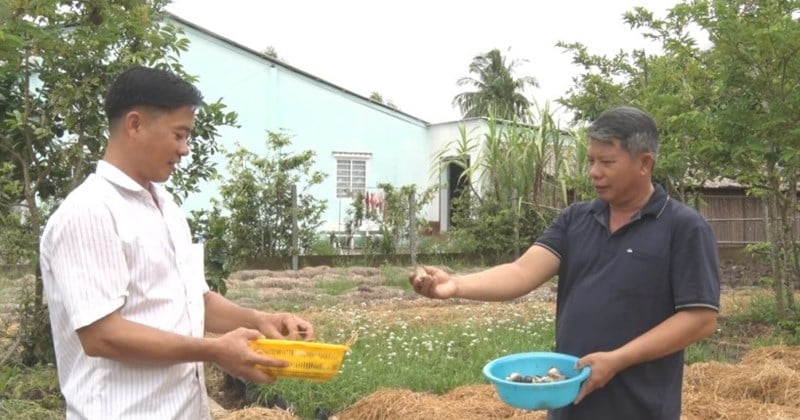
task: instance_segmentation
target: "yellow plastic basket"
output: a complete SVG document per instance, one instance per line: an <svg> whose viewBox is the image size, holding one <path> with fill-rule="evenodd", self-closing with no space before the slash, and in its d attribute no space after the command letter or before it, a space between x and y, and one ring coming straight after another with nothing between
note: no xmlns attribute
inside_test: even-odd
<svg viewBox="0 0 800 420"><path fill-rule="evenodd" d="M290 365L284 368L269 367L257 364L256 368L274 377L309 379L313 381L328 381L337 375L341 367L344 357L350 346L313 342L265 339L259 339L249 342L250 347L256 352L272 358L288 361Z"/></svg>

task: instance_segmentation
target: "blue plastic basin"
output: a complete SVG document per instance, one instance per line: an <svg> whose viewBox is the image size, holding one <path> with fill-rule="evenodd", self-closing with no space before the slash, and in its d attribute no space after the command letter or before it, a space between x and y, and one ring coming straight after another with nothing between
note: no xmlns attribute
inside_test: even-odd
<svg viewBox="0 0 800 420"><path fill-rule="evenodd" d="M579 371L573 368L578 358L570 355L551 352L529 352L509 355L492 360L484 366L483 373L494 385L499 396L506 404L517 408L530 410L554 409L569 405L575 400L582 384L590 375L591 369L587 366ZM505 380L507 376L515 372L523 376L545 376L548 370L553 367L557 368L568 379L561 381L546 383L522 383Z"/></svg>

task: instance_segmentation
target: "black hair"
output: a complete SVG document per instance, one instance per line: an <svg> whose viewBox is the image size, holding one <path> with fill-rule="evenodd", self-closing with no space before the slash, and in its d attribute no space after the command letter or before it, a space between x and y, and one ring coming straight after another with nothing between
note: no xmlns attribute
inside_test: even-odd
<svg viewBox="0 0 800 420"><path fill-rule="evenodd" d="M152 107L160 110L172 110L187 106L199 106L202 102L202 96L199 90L190 83L170 71L139 66L135 66L126 70L119 74L107 92L105 98L104 109L110 125L136 106Z"/></svg>

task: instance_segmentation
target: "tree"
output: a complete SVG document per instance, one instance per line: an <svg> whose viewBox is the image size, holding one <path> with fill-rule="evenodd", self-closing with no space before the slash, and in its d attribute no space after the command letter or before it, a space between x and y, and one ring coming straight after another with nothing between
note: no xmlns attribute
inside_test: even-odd
<svg viewBox="0 0 800 420"><path fill-rule="evenodd" d="M653 114L662 132L662 150L656 170L675 191L689 191L706 180L721 177L732 178L765 200L772 247L770 254L778 311L781 317L786 316L786 309L794 310L793 290L800 279L800 250L797 246L798 190L800 180L798 170L800 111L800 23L796 17L800 7L800 1L764 0L707 1L699 0L675 5L662 20L640 7L624 15L627 25L643 30L643 35L660 42L663 54L647 56L644 51L622 52L612 59L591 55L580 44L560 44L572 52L574 61L584 66L585 72L575 80L575 87L562 102L575 110L577 118L593 118L600 109L620 103L639 105ZM709 38L711 46L702 50L692 34L697 32Z"/></svg>
<svg viewBox="0 0 800 420"><path fill-rule="evenodd" d="M668 190L682 200L697 205L696 187L722 172L718 159L718 143L709 107L717 100L713 77L707 66L708 52L702 51L686 36L688 23L678 19L675 22L656 24L655 28L645 33L647 37L661 42L664 53L660 55L648 54L645 50L621 51L613 57L592 54L581 44L559 42L559 46L572 53L574 62L583 68L583 73L574 79L574 86L560 102L573 111L576 122L593 120L604 110L617 105L633 105L648 111L654 118L659 128L661 140L654 176L664 183ZM632 27L641 28L649 12L643 9L626 14L626 20Z"/></svg>
<svg viewBox="0 0 800 420"><path fill-rule="evenodd" d="M219 206L214 206L209 210L197 210L191 211L191 216L188 221L191 231L195 233L196 239L204 244L204 261L206 280L210 289L224 295L227 291L226 281L231 271L230 253L227 241L228 218L222 215Z"/></svg>
<svg viewBox="0 0 800 420"><path fill-rule="evenodd" d="M272 45L268 45L261 53L266 56L272 58L276 60L281 60L275 48Z"/></svg>
<svg viewBox="0 0 800 420"><path fill-rule="evenodd" d="M235 267L255 258L275 256L289 256L291 251L292 214L291 187L296 184L298 192L297 216L299 245L301 249L309 249L315 240L316 231L321 224L321 216L326 207L326 203L314 197L308 190L323 181L326 175L320 172L312 172L315 152L307 151L292 153L287 150L291 145L291 137L287 132L268 132L267 145L269 150L266 157L262 157L240 146L235 151L228 153L228 175L223 180L220 188L222 212L227 214L227 246L230 265Z"/></svg>
<svg viewBox="0 0 800 420"><path fill-rule="evenodd" d="M369 99L378 102L387 106L394 109L399 110L399 108L390 100L384 100L383 96L378 92L374 91L370 93Z"/></svg>
<svg viewBox="0 0 800 420"><path fill-rule="evenodd" d="M536 79L532 77L514 78L514 68L522 62L516 59L507 64L506 59L498 49L494 49L486 53L474 57L469 67L469 72L475 76L464 77L458 80L458 86L470 86L477 90L460 93L453 98L453 105L459 107L464 118L473 117L488 117L491 113L494 117L510 121L526 121L528 109L531 104L525 95L525 87L539 87Z"/></svg>
<svg viewBox="0 0 800 420"><path fill-rule="evenodd" d="M565 163L577 159L564 155L580 149L567 146L567 135L555 122L549 106L532 110L531 117L532 124L522 124L488 118L487 132L474 138L461 126L459 139L449 144L437 154L436 162L441 162L446 155L457 155L453 163L464 168L463 177L468 183L468 193L462 195L459 202L453 203L459 211L454 212L454 233L464 245L467 251L477 252L498 259L517 253L531 243L539 235L555 214L567 202L567 187L573 187L564 175L568 169Z"/></svg>
<svg viewBox="0 0 800 420"><path fill-rule="evenodd" d="M800 1L767 0L757 1L738 0L729 2L700 2L692 9L694 20L710 34L717 62L715 70L721 100L715 110L715 121L720 137L724 142L724 149L737 179L763 194L767 201L767 210L773 225L771 254L779 314L784 315L784 309L795 311L794 298L795 285L800 283L800 250L796 227L800 210L797 191L800 186L800 140L800 90L800 22L797 17L800 7Z"/></svg>
<svg viewBox="0 0 800 420"><path fill-rule="evenodd" d="M183 70L178 59L179 54L188 48L188 40L180 36L180 29L164 19L163 8L167 1L157 0L152 2L99 0L87 2L5 0L1 9L3 14L0 49L0 126L0 214L6 215L13 210L22 212L29 227L26 231L33 239L27 242L33 245L27 255L36 266L37 246L43 225L51 209L85 178L101 155L107 132L107 123L101 105L104 92L118 72L134 64L139 64L169 68L193 81ZM216 142L217 126L235 123L235 113L224 113L224 105L220 101L204 105L198 112L191 161L186 169L179 170L173 175L170 188L179 200L197 189L198 182L214 174L215 168L208 158L219 149ZM34 310L43 311L41 279L37 279Z"/></svg>

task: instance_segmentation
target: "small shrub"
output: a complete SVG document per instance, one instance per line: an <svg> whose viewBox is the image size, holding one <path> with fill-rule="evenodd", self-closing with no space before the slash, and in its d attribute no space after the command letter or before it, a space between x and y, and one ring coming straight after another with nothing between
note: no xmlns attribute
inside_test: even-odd
<svg viewBox="0 0 800 420"><path fill-rule="evenodd" d="M312 255L337 255L338 253L336 247L332 244L331 239L327 238L318 237L311 245L305 254Z"/></svg>
<svg viewBox="0 0 800 420"><path fill-rule="evenodd" d="M318 290L329 295L340 295L358 286L360 282L354 280L346 279L337 279L317 283L315 287Z"/></svg>
<svg viewBox="0 0 800 420"><path fill-rule="evenodd" d="M418 252L426 254L435 254L456 253L463 252L464 250L460 243L453 238L449 233L446 232L438 235L419 237Z"/></svg>
<svg viewBox="0 0 800 420"><path fill-rule="evenodd" d="M381 269L382 273L382 277L384 280L384 285L389 286L398 287L405 290L411 290L412 288L408 279L409 272L402 268L385 265Z"/></svg>

